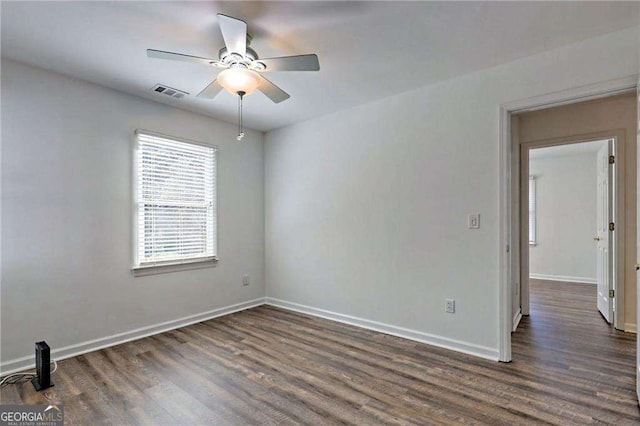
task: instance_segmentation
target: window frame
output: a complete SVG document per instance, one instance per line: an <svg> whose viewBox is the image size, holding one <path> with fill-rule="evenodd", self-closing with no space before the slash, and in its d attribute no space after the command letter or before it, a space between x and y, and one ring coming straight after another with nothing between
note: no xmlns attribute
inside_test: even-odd
<svg viewBox="0 0 640 426"><path fill-rule="evenodd" d="M141 276L164 273L212 267L216 265L219 260L218 253L218 162L219 147L212 144L141 129L135 129L133 133L132 184L132 198L133 202L132 209L132 257L133 263L131 267L134 276ZM212 230L215 236L213 243L214 249L214 255L212 256L162 261L141 265L138 256L138 241L139 201L138 194L139 190L138 171L138 159L139 141L137 137L141 134L166 139L176 142L201 146L212 149L214 153L213 189L214 193L213 200L213 209L214 221Z"/></svg>
<svg viewBox="0 0 640 426"><path fill-rule="evenodd" d="M529 246L537 246L537 186L536 177L530 174L528 184L528 210L529 214L528 233Z"/></svg>

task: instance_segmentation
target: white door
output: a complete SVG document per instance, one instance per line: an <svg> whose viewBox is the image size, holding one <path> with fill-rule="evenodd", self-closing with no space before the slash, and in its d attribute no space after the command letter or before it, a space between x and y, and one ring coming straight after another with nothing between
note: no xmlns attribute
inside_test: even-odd
<svg viewBox="0 0 640 426"><path fill-rule="evenodd" d="M612 215L613 196L609 183L613 181L612 170L613 165L609 164L609 159L612 154L613 145L613 141L608 141L598 152L597 159L597 235L593 238L597 243L597 276L598 296L597 303L598 309L607 322L611 323L613 319L613 299L610 295L610 290L613 290L613 239L608 225L613 222Z"/></svg>

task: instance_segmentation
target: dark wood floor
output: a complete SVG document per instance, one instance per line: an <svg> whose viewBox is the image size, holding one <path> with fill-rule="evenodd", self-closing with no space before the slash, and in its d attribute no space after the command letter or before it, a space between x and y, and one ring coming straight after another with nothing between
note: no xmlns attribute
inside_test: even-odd
<svg viewBox="0 0 640 426"><path fill-rule="evenodd" d="M532 282L532 317L524 318L513 338L514 362L507 364L492 362L374 332L265 306L62 361L54 378L56 387L37 394L29 383L2 389L1 403L34 403L55 402L64 404L67 423L88 425L107 424L222 424L422 424L483 424L496 425L541 424L574 425L597 424L640 424L640 415L635 394L635 335L608 328L595 309L595 286Z"/></svg>

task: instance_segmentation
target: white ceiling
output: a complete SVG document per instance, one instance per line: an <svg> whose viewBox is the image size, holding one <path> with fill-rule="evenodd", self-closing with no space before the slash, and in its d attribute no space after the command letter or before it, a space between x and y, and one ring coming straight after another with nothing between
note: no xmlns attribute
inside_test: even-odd
<svg viewBox="0 0 640 426"><path fill-rule="evenodd" d="M318 53L322 70L316 73L271 73L267 77L291 94L291 99L276 106L259 93L246 97L245 125L260 130L269 130L385 97L397 93L603 34L638 25L640 6L638 2L328 2L288 2L1 2L1 19L2 56L235 123L237 103L231 95L222 92L215 100L200 100L193 96L215 78L216 69L196 64L147 59L145 49L152 48L215 58L223 43L216 21L216 13L221 12L247 21L253 38L252 47L263 57ZM180 101L149 91L157 82L189 92L192 96Z"/></svg>
<svg viewBox="0 0 640 426"><path fill-rule="evenodd" d="M550 147L533 149L529 151L529 156L530 160L534 159L549 158L561 157L584 154L594 154L608 141L606 140L576 143L554 146Z"/></svg>

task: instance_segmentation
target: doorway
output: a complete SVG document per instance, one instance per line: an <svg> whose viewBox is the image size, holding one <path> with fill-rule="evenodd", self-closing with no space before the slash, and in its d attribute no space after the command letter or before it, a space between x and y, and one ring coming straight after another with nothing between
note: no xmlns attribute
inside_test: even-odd
<svg viewBox="0 0 640 426"><path fill-rule="evenodd" d="M636 161L636 136L635 132L636 102L633 92L594 100L511 115L512 150L518 155L512 155L512 168L515 183L512 188L512 239L518 243L514 247L514 258L512 274L513 298L511 312L529 316L529 287L530 273L540 271L530 271L528 231L524 226L528 221L528 183L529 179L528 162L529 151L540 148L613 139L612 148L615 153L615 165L616 175L612 179L611 199L613 220L609 221L615 229L611 233L613 248L606 253L611 256L609 290L614 290L611 297L607 297L606 303L614 302L609 317L616 329L632 332L636 332L636 302L636 278L634 265L636 256ZM601 246L610 242L601 235ZM518 325L514 316L514 328Z"/></svg>
<svg viewBox="0 0 640 426"><path fill-rule="evenodd" d="M636 180L640 173L635 170L640 163L640 157L637 161L636 137L639 133L636 115L639 109L635 97L638 80L637 75L597 83L510 102L500 105L500 127L499 150L500 157L499 180L500 199L498 260L500 268L499 283L499 361L510 362L514 359L512 348L512 333L520 318L529 314L528 292L523 292L521 287L528 285L528 279L524 284L521 277L528 276L528 255L524 261L521 255L520 226L520 168L521 146L518 116L526 113L555 111L565 106L576 106L602 102L608 110L606 117L589 111L557 120L547 126L546 135L535 139L550 139L597 132L603 128L603 117L607 120L606 128L620 130L626 140L621 145L628 155L628 164L621 163L618 169L618 185L622 177L630 195L624 207L624 218L627 223L636 223L639 206L634 203L638 198ZM635 332L637 327L636 306L640 305L640 294L636 292L636 277L635 267L637 250L636 241L636 227L626 226L621 234L627 242L624 265L617 265L624 268L623 275L624 283L620 282L619 291L628 295L624 312L618 310L615 316L624 316L626 331ZM569 126L558 135L558 121ZM622 99L622 105L615 105L611 109L610 100L616 103ZM621 200L617 200L616 206L620 206Z"/></svg>
<svg viewBox="0 0 640 426"><path fill-rule="evenodd" d="M503 104L500 108L500 199L500 292L499 331L500 361L508 362L527 359L528 355L522 351L523 346L518 333L512 333L518 321L525 315L524 326L529 322L530 305L529 294L529 258L522 255L529 247L523 247L520 234L521 177L529 175L520 166L524 143L546 140L554 142L576 140L576 136L582 136L582 140L604 138L614 134L618 143L616 189L615 205L620 222L615 224L618 237L616 243L617 253L615 270L618 280L617 296L626 295L622 310L618 304L613 320L617 327L623 326L626 332L621 332L603 322L600 314L596 312L597 323L612 331L608 338L605 333L598 333L604 340L598 348L615 347L618 343L609 341L612 337L629 341L635 347L640 301L640 295L637 291L636 257L640 250L637 228L640 228L640 198L637 190L640 186L640 153L635 142L640 135L637 113L640 109L640 97L636 101L637 76L627 77ZM541 130L543 135L528 140L520 135L520 115L539 111L539 119L548 113L552 114L564 107L577 109L547 121ZM635 372L640 373L640 362L635 366L635 356L640 357L640 351L634 351L633 364L628 367L635 382ZM563 336L575 336L570 340L585 343L592 342L590 337L579 337L571 330ZM592 369L593 357L584 364L585 371ZM607 360L629 355L626 348L624 354L612 354ZM553 347L547 345L542 351ZM636 384L640 390L640 379Z"/></svg>
<svg viewBox="0 0 640 426"><path fill-rule="evenodd" d="M616 220L615 201L616 180L615 153L616 140L612 137L588 141L577 140L562 144L528 147L527 166L528 174L524 214L528 217L521 219L522 226L521 235L526 234L529 251L529 301L533 292L543 293L562 299L567 308L579 307L588 311L599 312L607 324L614 323L616 281L615 268L616 257L614 224ZM617 302L624 306L623 298L618 298Z"/></svg>

